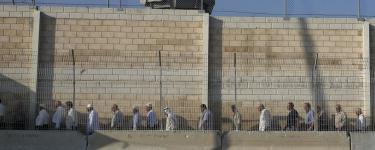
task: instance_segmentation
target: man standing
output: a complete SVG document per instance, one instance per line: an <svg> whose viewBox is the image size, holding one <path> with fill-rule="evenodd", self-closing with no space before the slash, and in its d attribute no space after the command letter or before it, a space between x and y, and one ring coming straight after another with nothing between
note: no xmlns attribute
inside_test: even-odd
<svg viewBox="0 0 375 150"><path fill-rule="evenodd" d="M284 126L284 130L293 131L297 130L298 128L299 116L298 112L294 109L294 104L291 102L289 102L287 108L289 112L288 113L287 119L287 123L285 127Z"/></svg>
<svg viewBox="0 0 375 150"><path fill-rule="evenodd" d="M49 118L49 114L47 112L45 108L47 107L43 104L40 104L39 106L40 112L39 110L38 116L37 116L35 121L36 129L41 130L49 129L48 128Z"/></svg>
<svg viewBox="0 0 375 150"><path fill-rule="evenodd" d="M114 104L112 107L113 116L112 117L111 124L111 128L114 129L121 129L125 126L123 126L124 120L124 116L122 112L120 111L117 104Z"/></svg>
<svg viewBox="0 0 375 150"><path fill-rule="evenodd" d="M69 102L66 102L66 105L68 110L68 114L66 118L66 128L70 130L77 130L78 127L77 114L73 107L73 103L71 101L67 101Z"/></svg>
<svg viewBox="0 0 375 150"><path fill-rule="evenodd" d="M311 109L311 104L309 103L305 103L304 105L304 109L306 113L305 118L305 122L304 120L305 125L305 129L308 131L310 131L314 130L314 113Z"/></svg>
<svg viewBox="0 0 375 150"><path fill-rule="evenodd" d="M366 129L366 124L364 115L361 109L362 108L357 108L355 112L357 116L356 130L361 131L362 131Z"/></svg>
<svg viewBox="0 0 375 150"><path fill-rule="evenodd" d="M177 123L175 115L171 110L171 109L167 107L163 109L166 116L166 129L164 130L168 131L172 131L176 129L177 125L176 125Z"/></svg>
<svg viewBox="0 0 375 150"><path fill-rule="evenodd" d="M271 115L269 110L265 109L265 106L263 104L259 104L258 107L258 111L260 112L259 123L259 131L265 131L269 130L271 125L270 126Z"/></svg>
<svg viewBox="0 0 375 150"><path fill-rule="evenodd" d="M149 103L145 105L145 109L147 113L147 118L146 122L147 128L153 130L153 129L157 129L157 120L156 113L153 111L152 104Z"/></svg>
<svg viewBox="0 0 375 150"><path fill-rule="evenodd" d="M62 124L64 120L65 116L65 111L62 105L61 101L57 101L55 105L56 105L56 111L53 116L52 121L52 122L54 125L55 129L60 129L62 128Z"/></svg>
<svg viewBox="0 0 375 150"><path fill-rule="evenodd" d="M6 109L2 102L1 98L0 100L0 128L2 128L6 125L4 123L5 117L5 115Z"/></svg>
<svg viewBox="0 0 375 150"><path fill-rule="evenodd" d="M231 109L233 113L233 126L234 130L238 131L240 130L241 120L241 115L237 109L236 105L231 105Z"/></svg>
<svg viewBox="0 0 375 150"><path fill-rule="evenodd" d="M134 131L135 130L139 129L140 125L139 108L138 106L134 106L133 109L133 116L132 121L133 119L132 123L132 127Z"/></svg>
<svg viewBox="0 0 375 150"><path fill-rule="evenodd" d="M321 106L317 105L318 122L319 126L318 127L319 131L327 131L328 129L328 117L326 113L322 110Z"/></svg>
<svg viewBox="0 0 375 150"><path fill-rule="evenodd" d="M89 105L88 103L87 108L88 113L89 111L89 116L88 116L86 132L88 135L92 135L93 134L95 130L99 129L99 125L98 114L90 103Z"/></svg>
<svg viewBox="0 0 375 150"><path fill-rule="evenodd" d="M213 125L212 120L213 122L211 111L208 110L206 105L205 104L201 104L200 106L202 114L201 118L200 116L199 129L204 130L213 130Z"/></svg>
<svg viewBox="0 0 375 150"><path fill-rule="evenodd" d="M342 110L342 108L340 104L337 104L336 107L335 122L335 127L337 131L341 131L345 129L344 128L346 123L346 115Z"/></svg>

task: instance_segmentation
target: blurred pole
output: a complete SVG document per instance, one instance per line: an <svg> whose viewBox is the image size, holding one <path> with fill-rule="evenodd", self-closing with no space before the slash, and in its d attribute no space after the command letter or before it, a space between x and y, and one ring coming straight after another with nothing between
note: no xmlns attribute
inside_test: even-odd
<svg viewBox="0 0 375 150"><path fill-rule="evenodd" d="M201 9L202 11L204 9L203 4L204 4L203 1L205 0L201 0Z"/></svg>
<svg viewBox="0 0 375 150"><path fill-rule="evenodd" d="M12 0L12 4L15 5L15 0Z"/></svg>
<svg viewBox="0 0 375 150"><path fill-rule="evenodd" d="M288 0L284 0L284 20L287 20L288 18Z"/></svg>
<svg viewBox="0 0 375 150"><path fill-rule="evenodd" d="M235 99L234 97L235 103L236 109L237 107L237 75L236 60L236 53L234 53L234 72L235 86L234 93L235 91L234 95Z"/></svg>
<svg viewBox="0 0 375 150"><path fill-rule="evenodd" d="M110 8L110 0L107 0L107 8Z"/></svg>
<svg viewBox="0 0 375 150"><path fill-rule="evenodd" d="M361 1L359 0L357 0L357 17L358 19L361 18L360 16L360 12L361 6L360 8Z"/></svg>
<svg viewBox="0 0 375 150"><path fill-rule="evenodd" d="M314 91L315 97L312 102L312 108L316 109L315 110L314 114L315 118L314 116L314 123L313 121L314 127L314 131L318 131L319 125L318 121L319 115L317 112L317 105L319 105L318 103L320 98L320 94L319 89L317 85L317 66L318 58L318 54L317 52L314 62L314 66L312 72L313 78L312 76L313 80L313 84L314 88L313 86L315 93ZM323 111L323 108L322 109Z"/></svg>
<svg viewBox="0 0 375 150"><path fill-rule="evenodd" d="M75 105L76 93L76 73L75 60L74 49L71 49L72 60L73 64L73 109L75 109Z"/></svg>
<svg viewBox="0 0 375 150"><path fill-rule="evenodd" d="M32 5L35 6L36 4L36 0L32 0Z"/></svg>
<svg viewBox="0 0 375 150"><path fill-rule="evenodd" d="M122 6L122 0L119 0L119 7L121 10Z"/></svg>
<svg viewBox="0 0 375 150"><path fill-rule="evenodd" d="M160 89L159 93L160 99L159 97L160 101L160 113L161 117L160 130L163 130L163 117L164 119L163 115L164 117L163 112L163 104L162 89L162 69L161 56L161 52L159 49L159 67L160 71L159 86L159 91Z"/></svg>

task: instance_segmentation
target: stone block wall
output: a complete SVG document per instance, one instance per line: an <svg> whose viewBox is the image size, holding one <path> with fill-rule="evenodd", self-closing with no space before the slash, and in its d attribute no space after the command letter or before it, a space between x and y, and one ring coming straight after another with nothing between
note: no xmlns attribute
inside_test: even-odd
<svg viewBox="0 0 375 150"><path fill-rule="evenodd" d="M26 116L29 111L29 105L30 95L36 91L30 91L29 86L33 81L34 78L30 72L31 70L31 61L36 57L32 55L31 47L32 37L33 18L30 15L30 11L19 8L17 14L13 13L10 16L10 12L4 12L8 10L1 5L0 10L1 16L5 15L5 17L0 17L0 97L2 101L7 106L6 112L10 114L5 117L5 121L10 124L15 128L23 128L26 124Z"/></svg>
<svg viewBox="0 0 375 150"><path fill-rule="evenodd" d="M281 18L255 17L211 17L210 24L210 82L214 86L210 86L213 106L217 105L217 112L221 112L222 128L229 129L231 116L230 105L235 104L236 99L239 110L243 115L243 129L257 129L259 114L256 108L258 104L263 103L272 112L274 128L279 128L285 125L286 108L288 102L293 102L300 115L302 124L305 114L303 106L305 102L320 104L330 117L335 113L335 104L343 104L343 109L347 114L349 118L355 118L354 108L362 108L366 113L370 113L364 105L364 93L369 92L364 89L364 75L363 48L362 23L352 19L297 19L293 18L285 21ZM352 127L355 123L354 119L349 122L348 126ZM234 54L236 54L236 69L234 65ZM237 83L235 87L235 79L237 79ZM235 78L235 68L237 73Z"/></svg>
<svg viewBox="0 0 375 150"><path fill-rule="evenodd" d="M369 61L365 45L364 23L354 19L338 18L284 19L268 17L210 17L208 22L207 15L194 10L117 9L72 7L40 7L40 25L39 36L36 40L39 44L38 54L32 53L32 42L33 8L26 6L1 6L0 7L0 47L1 91L0 96L11 109L17 109L13 99L30 100L30 93L36 94L37 103L46 103L52 116L54 108L52 103L58 100L64 102L73 100L73 65L72 48L75 54L76 80L75 103L80 115L81 125L86 124L85 106L91 102L99 112L102 127L108 127L111 116L111 106L116 103L125 114L129 123L133 106L141 106L142 117L146 115L142 105L152 103L159 119L163 116L160 112L160 107L171 107L178 116L183 129L195 129L200 115L199 105L208 101L209 107L214 113L216 129L229 130L231 125L231 116L230 107L237 99L237 105L243 117L243 130L252 130L257 128L259 114L255 107L260 103L264 103L273 115L274 126L277 130L285 124L286 106L288 102L294 102L296 108L300 113L302 123L305 115L302 107L305 102L321 105L331 118L336 104L341 104L350 119L348 126L354 126L354 108L362 108L366 116L370 116L372 102L365 95L371 91L367 83L372 82L366 78ZM372 34L374 29L370 26L370 49L374 44ZM36 59L38 75L33 75L33 63ZM37 80L37 85L34 91L32 82ZM160 90L162 94L160 104Z"/></svg>

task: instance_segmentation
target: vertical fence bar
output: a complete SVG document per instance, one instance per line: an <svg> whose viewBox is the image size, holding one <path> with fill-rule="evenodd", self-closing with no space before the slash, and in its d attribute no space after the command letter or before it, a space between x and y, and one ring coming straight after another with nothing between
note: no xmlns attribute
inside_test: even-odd
<svg viewBox="0 0 375 150"><path fill-rule="evenodd" d="M162 101L163 103L162 87L162 69L161 56L161 52L159 49L159 67L160 71L159 84L159 88L160 92L159 90L160 102L160 113L161 117L160 130L163 130L163 118L164 118L162 114L163 112L163 106Z"/></svg>
<svg viewBox="0 0 375 150"><path fill-rule="evenodd" d="M312 108L316 109L315 110L314 114L315 118L314 116L314 123L313 121L314 127L314 131L318 131L319 126L318 119L319 114L317 114L317 107L320 96L319 93L320 95L319 89L317 85L317 67L318 57L318 53L317 53L314 60L314 67L312 68L313 70L312 69L313 86L315 93L314 91L315 95L314 98L312 102Z"/></svg>
<svg viewBox="0 0 375 150"><path fill-rule="evenodd" d="M75 106L76 102L75 104L76 94L76 71L75 60L74 49L71 49L72 61L73 65L72 63L73 67L72 65L73 73L73 108L75 111Z"/></svg>
<svg viewBox="0 0 375 150"><path fill-rule="evenodd" d="M236 107L237 109L237 75L236 60L236 53L234 53L234 78L235 82L234 93L234 99L235 103L234 104Z"/></svg>
<svg viewBox="0 0 375 150"><path fill-rule="evenodd" d="M361 5L360 7L361 1L359 0L357 0L357 19L360 19L361 17L360 11L361 7Z"/></svg>
<svg viewBox="0 0 375 150"><path fill-rule="evenodd" d="M287 20L288 18L288 0L284 0L284 20Z"/></svg>
<svg viewBox="0 0 375 150"><path fill-rule="evenodd" d="M203 4L204 6L204 2L203 1L205 0L201 0L200 3L201 1L201 10L203 10L204 9Z"/></svg>
<svg viewBox="0 0 375 150"><path fill-rule="evenodd" d="M107 0L107 8L110 8L110 0Z"/></svg>

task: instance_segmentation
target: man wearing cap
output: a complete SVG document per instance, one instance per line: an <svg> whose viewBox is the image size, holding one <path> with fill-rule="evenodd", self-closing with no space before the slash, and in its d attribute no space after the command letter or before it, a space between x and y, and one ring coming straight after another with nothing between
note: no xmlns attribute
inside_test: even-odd
<svg viewBox="0 0 375 150"><path fill-rule="evenodd" d="M132 121L133 119L132 126L133 130L135 130L139 129L140 125L140 120L139 107L137 106L133 106L133 116Z"/></svg>
<svg viewBox="0 0 375 150"><path fill-rule="evenodd" d="M39 107L40 110L37 117L36 118L35 122L36 124L36 129L40 130L47 129L48 129L49 118L49 114L47 112L45 108L47 107L43 104L40 104Z"/></svg>
<svg viewBox="0 0 375 150"><path fill-rule="evenodd" d="M147 121L146 119L147 124L145 125L147 125L147 129L156 129L157 127L157 119L156 114L153 110L152 108L152 104L149 103L145 105L145 109L147 113Z"/></svg>
<svg viewBox="0 0 375 150"><path fill-rule="evenodd" d="M99 129L99 125L98 114L95 110L91 104L88 104L87 106L87 110L89 113L89 115L87 125L86 132L88 135L92 135L93 134L95 130Z"/></svg>
<svg viewBox="0 0 375 150"><path fill-rule="evenodd" d="M66 105L68 110L68 114L66 118L66 128L70 130L77 130L78 127L77 114L73 107L73 103L71 101L67 101L69 102L66 102Z"/></svg>
<svg viewBox="0 0 375 150"><path fill-rule="evenodd" d="M168 131L172 131L176 129L177 125L176 125L177 123L176 118L174 114L171 110L171 109L167 107L163 109L166 116L166 129L164 130Z"/></svg>
<svg viewBox="0 0 375 150"><path fill-rule="evenodd" d="M119 129L123 128L124 119L124 115L123 114L119 109L117 104L114 104L112 107L113 116L112 117L111 124L111 128L114 129Z"/></svg>
<svg viewBox="0 0 375 150"><path fill-rule="evenodd" d="M57 129L61 129L62 126L61 126L64 121L65 115L65 109L63 108L62 103L61 101L58 101L55 103L56 107L56 111L53 116L52 121L53 125L54 123L54 128Z"/></svg>

